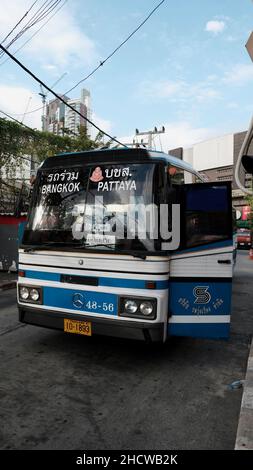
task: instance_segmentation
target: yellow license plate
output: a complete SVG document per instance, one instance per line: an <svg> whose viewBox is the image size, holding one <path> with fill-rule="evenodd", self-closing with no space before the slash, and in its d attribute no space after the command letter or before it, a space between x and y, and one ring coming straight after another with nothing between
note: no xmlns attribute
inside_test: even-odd
<svg viewBox="0 0 253 470"><path fill-rule="evenodd" d="M91 326L91 322L78 321L74 320L64 319L64 331L70 333L85 335L90 336L92 335Z"/></svg>

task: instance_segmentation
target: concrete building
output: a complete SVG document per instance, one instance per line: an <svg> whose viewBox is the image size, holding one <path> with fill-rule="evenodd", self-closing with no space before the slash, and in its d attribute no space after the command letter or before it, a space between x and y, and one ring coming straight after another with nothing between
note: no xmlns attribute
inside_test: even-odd
<svg viewBox="0 0 253 470"><path fill-rule="evenodd" d="M170 150L169 153L183 159L193 165L193 167L206 177L206 180L211 182L216 181L232 181L232 189L233 205L239 209L245 205L245 195L236 185L234 177L234 171L238 156L246 134L246 131L232 134L229 134L214 138L195 144L189 148L179 148ZM241 167L241 180L245 187L252 187L252 175L246 173ZM253 156L253 143L250 149L250 151Z"/></svg>
<svg viewBox="0 0 253 470"><path fill-rule="evenodd" d="M65 122L64 127L69 130L72 136L78 135L80 127L86 127L86 120L71 109L66 106L65 107ZM68 100L68 103L76 110L84 116L87 117L87 108L85 104L80 100Z"/></svg>
<svg viewBox="0 0 253 470"><path fill-rule="evenodd" d="M85 118L91 116L91 111L90 106L91 100L89 91L85 89L82 89L80 99L71 99L65 95L60 96L84 116L83 118L69 108L63 103L58 99L50 100L46 107L45 128L46 131L51 132L57 135L63 135L69 131L69 134L74 137L78 135L80 126L83 126L87 128L87 132L89 135L89 127L87 127Z"/></svg>
<svg viewBox="0 0 253 470"><path fill-rule="evenodd" d="M63 103L58 99L56 99L49 101L49 102L46 106L45 129L47 131L53 133L57 135L63 135L63 130L65 123L65 104ZM61 94L61 98L63 98L66 102L70 99L66 96Z"/></svg>
<svg viewBox="0 0 253 470"><path fill-rule="evenodd" d="M90 92L86 89L82 89L81 92L81 101L86 107L86 112L87 112L86 116L90 121L92 118L91 101L91 97ZM91 126L87 121L86 124L87 130L87 134L90 138L91 134Z"/></svg>

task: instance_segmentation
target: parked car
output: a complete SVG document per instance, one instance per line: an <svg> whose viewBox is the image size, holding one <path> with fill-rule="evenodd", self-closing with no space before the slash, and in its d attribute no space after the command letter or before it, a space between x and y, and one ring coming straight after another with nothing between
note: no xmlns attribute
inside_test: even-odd
<svg viewBox="0 0 253 470"><path fill-rule="evenodd" d="M250 230L244 229L242 228L237 231L237 244L238 248L243 248L241 247L250 248L251 246L251 235Z"/></svg>

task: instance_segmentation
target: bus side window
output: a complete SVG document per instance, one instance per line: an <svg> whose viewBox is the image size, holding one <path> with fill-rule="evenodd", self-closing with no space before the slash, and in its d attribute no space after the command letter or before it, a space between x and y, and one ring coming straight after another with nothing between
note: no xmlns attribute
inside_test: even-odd
<svg viewBox="0 0 253 470"><path fill-rule="evenodd" d="M173 166L169 165L167 170L170 182L170 185L177 185L184 184L184 170L175 166Z"/></svg>
<svg viewBox="0 0 253 470"><path fill-rule="evenodd" d="M170 184L174 186L174 185L191 184L196 182L196 176L192 173L189 171L180 168L175 166L169 165L167 170L169 179L170 180Z"/></svg>
<svg viewBox="0 0 253 470"><path fill-rule="evenodd" d="M204 244L215 242L232 238L232 233L231 207L229 208L228 186L222 185L203 184L195 185L185 186L186 195L185 199L184 218L184 246L188 248Z"/></svg>

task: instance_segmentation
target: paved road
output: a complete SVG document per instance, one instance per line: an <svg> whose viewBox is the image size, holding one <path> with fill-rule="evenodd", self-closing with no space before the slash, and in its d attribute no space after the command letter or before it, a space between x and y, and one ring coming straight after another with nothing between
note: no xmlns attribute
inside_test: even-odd
<svg viewBox="0 0 253 470"><path fill-rule="evenodd" d="M241 389L229 390L227 385L236 380L244 378L250 340L253 328L251 309L253 302L253 261L248 260L246 252L240 252L238 259L234 287L232 334L230 340L226 342L175 338L159 349L150 349L145 344L106 338L85 338L18 323L14 290L0 293L0 449L208 449L233 449L235 440L242 393Z"/></svg>

